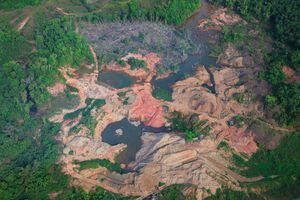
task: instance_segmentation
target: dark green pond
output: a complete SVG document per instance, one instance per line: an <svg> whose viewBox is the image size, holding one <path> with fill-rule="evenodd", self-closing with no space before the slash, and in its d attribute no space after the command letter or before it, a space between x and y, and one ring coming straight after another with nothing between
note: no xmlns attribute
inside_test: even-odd
<svg viewBox="0 0 300 200"><path fill-rule="evenodd" d="M147 127L142 124L136 126L129 122L128 119L124 118L124 119L118 122L113 123L107 126L102 133L102 141L111 145L115 145L120 144L122 143L127 145L127 148L118 155L116 161L123 164L127 164L135 160L135 158L136 154L141 147L142 143L141 136L143 132L165 132L168 130L164 127L160 128L157 128ZM123 133L121 134L117 134L116 132L118 129L122 129Z"/></svg>
<svg viewBox="0 0 300 200"><path fill-rule="evenodd" d="M114 88L119 89L131 86L132 85L135 83L135 79L132 77L124 73L113 71L103 71L105 72L100 72L98 79L99 82L102 82Z"/></svg>

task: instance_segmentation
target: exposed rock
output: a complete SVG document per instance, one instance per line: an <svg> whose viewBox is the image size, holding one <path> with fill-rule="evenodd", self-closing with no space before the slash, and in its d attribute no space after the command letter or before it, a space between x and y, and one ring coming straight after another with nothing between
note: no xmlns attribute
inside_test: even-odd
<svg viewBox="0 0 300 200"><path fill-rule="evenodd" d="M229 44L224 53L220 54L220 55L217 62L222 65L224 66L235 67L241 68L242 67L253 67L254 63L253 58L249 55L246 54L244 55L237 50L233 45Z"/></svg>
<svg viewBox="0 0 300 200"><path fill-rule="evenodd" d="M115 131L116 135L121 136L123 135L123 129L118 129Z"/></svg>
<svg viewBox="0 0 300 200"><path fill-rule="evenodd" d="M152 192L159 182L163 182L167 185L182 183L187 183L196 185L199 188L208 188L214 193L221 185L222 181L230 181L233 187L237 187L235 180L228 176L223 172L219 171L217 166L212 166L204 161L207 155L213 159L221 159L219 162L227 163L218 155L211 152L216 148L216 144L211 141L205 140L191 144L185 142L184 139L173 134L166 134L162 133L158 134L146 133L142 137L143 141L143 145L137 156L136 161L133 165L141 172L137 175L135 184L143 191L143 195ZM224 176L220 175L223 173Z"/></svg>
<svg viewBox="0 0 300 200"><path fill-rule="evenodd" d="M246 133L246 130L231 126L232 127L230 127L223 131L218 135L218 139L221 140L225 139L228 140L230 146L236 150L234 151L250 154L257 151L258 148L256 142L255 144L254 139L252 135L248 133Z"/></svg>
<svg viewBox="0 0 300 200"><path fill-rule="evenodd" d="M243 21L239 15L235 14L228 14L226 8L222 8L217 10L208 18L204 18L204 19L200 21L198 27L202 30L200 31L205 31L214 30L221 31L221 27L225 25L234 25L242 22L245 23L245 21Z"/></svg>
<svg viewBox="0 0 300 200"><path fill-rule="evenodd" d="M67 143L66 144L64 151L65 152L67 157L71 158L74 160L87 160L100 158L104 159L104 158L108 159L112 162L114 162L114 160L115 154L123 150L126 146L127 145L121 145L111 146L98 140L94 140L85 136L76 136ZM71 150L75 154L73 155L67 155Z"/></svg>
<svg viewBox="0 0 300 200"><path fill-rule="evenodd" d="M123 72L131 76L136 78L140 81L150 82L152 79L156 74L156 64L157 64L162 60L156 55L158 54L150 53L144 56L139 54L137 54L129 53L128 55L122 58L122 60L126 61L130 58L135 58L140 60L144 60L146 62L147 68L141 68L133 70L131 70L129 63L128 65L127 63L125 67L122 67L116 63L114 64L109 64L104 66L104 69L109 70L117 71L119 72Z"/></svg>
<svg viewBox="0 0 300 200"><path fill-rule="evenodd" d="M201 70L194 76L178 82L173 87L173 102L168 104L171 110L179 111L185 113L193 113L198 114L200 120L207 120L212 127L211 133L220 141L225 138L229 140L229 144L238 151L250 154L256 151L257 147L256 143L253 141L253 137L248 136L243 129L231 130L227 123L234 115L243 115L252 112L254 109L258 111L259 103L257 102L252 102L248 104L241 104L234 100L233 95L236 93L242 93L246 91L244 85L236 86L239 81L240 73L239 69L231 68L224 68L218 71L217 70L212 73L214 84L215 94L202 85L203 83L210 84L208 77L208 72L204 72L205 68L200 68ZM258 116L262 116L262 112L257 112Z"/></svg>
<svg viewBox="0 0 300 200"><path fill-rule="evenodd" d="M130 121L131 124L137 127L140 126L141 122L139 121Z"/></svg>
<svg viewBox="0 0 300 200"><path fill-rule="evenodd" d="M291 68L287 66L283 66L282 69L282 70L285 75L287 79L286 81L289 83L294 82L300 81L300 75L296 75L294 70Z"/></svg>
<svg viewBox="0 0 300 200"><path fill-rule="evenodd" d="M56 96L60 93L63 93L66 88L66 85L58 82L58 84L57 82L54 86L50 87L47 88L48 91L51 95Z"/></svg>
<svg viewBox="0 0 300 200"><path fill-rule="evenodd" d="M149 84L145 84L142 86L135 86L132 88L134 93L136 94L136 97L134 102L129 111L129 119L136 121L142 121L147 126L149 126L157 128L164 126L165 122L163 115L163 109L159 100L155 99L152 95L151 91L151 85Z"/></svg>

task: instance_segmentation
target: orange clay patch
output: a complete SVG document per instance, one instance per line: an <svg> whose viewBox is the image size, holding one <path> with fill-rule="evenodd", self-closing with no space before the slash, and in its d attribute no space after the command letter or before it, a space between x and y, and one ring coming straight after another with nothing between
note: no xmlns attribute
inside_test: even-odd
<svg viewBox="0 0 300 200"><path fill-rule="evenodd" d="M151 93L151 86L152 85L149 84L142 86L137 86L133 88L134 92L137 95L132 107L129 111L129 115L130 119L143 121L146 126L150 126L156 128L158 128L164 126L165 122L163 115L163 109L160 103L160 101L154 98Z"/></svg>

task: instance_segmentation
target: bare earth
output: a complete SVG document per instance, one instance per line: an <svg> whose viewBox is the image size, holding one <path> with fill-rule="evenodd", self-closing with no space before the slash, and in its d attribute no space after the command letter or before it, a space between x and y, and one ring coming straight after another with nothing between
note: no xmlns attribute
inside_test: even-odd
<svg viewBox="0 0 300 200"><path fill-rule="evenodd" d="M246 104L239 103L233 98L233 94L245 92L247 88L243 85L238 84L242 73L254 77L251 59L242 55L233 47L229 46L225 52L220 55L219 62L223 67L219 70L213 69L209 72L205 67L199 66L194 76L178 82L173 85L172 103L155 99L152 95L151 81L156 74L156 64L162 61L157 54L153 53L142 55L131 53L121 59L125 61L132 56L146 61L147 69L130 70L128 65L124 68L115 64L102 66L104 70L120 71L139 79L138 83L129 88L113 89L97 83L98 70L79 78L74 69L67 67L61 68L61 72L66 80L66 84L78 89L78 95L81 103L75 108L69 110L65 109L50 118L52 122L62 122L61 134L57 139L63 143L64 149L60 161L64 172L74 178L72 184L76 186L81 186L86 190L92 190L95 186L99 186L110 191L127 195L140 196L144 197L169 185L177 183L187 183L197 185L197 199L202 199L206 194L203 189L209 189L213 193L224 184L235 189L240 189L239 183L257 181L263 177L257 177L250 179L242 176L228 169L232 163L224 156L225 152L217 147L221 141L226 140L235 151L245 153L250 155L256 151L257 147L252 135L245 126L239 128L228 126L228 122L236 115L246 115L250 114L258 117L263 115L259 101L253 101ZM207 120L212 128L211 135L202 140L189 143L174 133L144 133L142 137L143 144L136 156L136 160L128 165L134 172L123 174L118 174L101 167L79 171L73 161L77 160L81 161L95 159L108 159L113 163L117 154L126 148L126 144L112 146L102 141L101 134L107 125L120 120L126 117L130 120L141 121L147 126L158 127L164 126L171 111L178 111L188 114L198 114L200 120ZM94 108L91 113L97 123L94 129L94 135L89 135L90 131L85 126L81 126L79 132L75 133L69 130L80 122L81 114L78 118L71 120L65 120L64 115L85 107L87 98L98 99L106 99L106 104L101 108ZM209 23L215 28L225 24L235 24L242 20L236 16L226 14L224 9L216 11L209 19L199 22L199 27L205 31ZM54 95L62 91L63 86L58 84L48 90ZM128 99L128 104L124 105L118 96L119 92L125 92ZM95 52L91 46L96 66L98 65ZM164 111L163 106L169 106L169 111ZM214 88L215 93L203 85ZM165 183L165 186L159 187L160 182Z"/></svg>

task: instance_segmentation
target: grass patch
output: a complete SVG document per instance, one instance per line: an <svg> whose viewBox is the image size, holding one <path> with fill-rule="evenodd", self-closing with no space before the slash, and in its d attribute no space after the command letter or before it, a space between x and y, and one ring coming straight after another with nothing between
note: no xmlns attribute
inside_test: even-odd
<svg viewBox="0 0 300 200"><path fill-rule="evenodd" d="M161 191L158 195L158 200L185 200L186 198L183 192L183 190L185 186L183 185L178 184L174 184L174 185L169 186L165 189Z"/></svg>
<svg viewBox="0 0 300 200"><path fill-rule="evenodd" d="M153 90L153 96L157 99L159 99L167 101L172 101L172 96L171 92L168 91L164 89L160 88L157 88Z"/></svg>
<svg viewBox="0 0 300 200"><path fill-rule="evenodd" d="M128 105L129 102L127 101L129 101L129 97L126 96L127 92L122 91L124 92L120 92L116 95L118 95L120 101L122 101L123 105Z"/></svg>
<svg viewBox="0 0 300 200"><path fill-rule="evenodd" d="M229 144L225 141L221 141L218 146L217 148L220 149L222 149L227 152L230 151L231 148L230 148Z"/></svg>
<svg viewBox="0 0 300 200"><path fill-rule="evenodd" d="M66 88L67 91L70 92L74 92L78 93L79 92L78 89L69 85L67 85Z"/></svg>
<svg viewBox="0 0 300 200"><path fill-rule="evenodd" d="M84 109L79 109L75 111L74 112L68 113L64 116L64 120L72 119L70 120L77 118L81 113Z"/></svg>
<svg viewBox="0 0 300 200"><path fill-rule="evenodd" d="M123 171L119 164L115 164L110 162L109 160L105 159L96 159L92 160L80 161L75 160L74 163L75 164L79 165L79 168L77 169L82 170L92 168L94 169L100 167L104 167L111 171L119 173L123 173Z"/></svg>
<svg viewBox="0 0 300 200"><path fill-rule="evenodd" d="M90 130L90 134L93 135L94 133L94 128L96 124L96 122L94 118L90 115L91 110L95 108L101 108L106 103L104 99L95 99L87 98L85 102L87 105L85 108L79 109L71 113L66 114L64 117L65 121L67 119L73 119L77 118L81 113L82 115L82 116L79 123L75 126L71 128L70 132L78 132L79 130L80 125L84 125L85 126Z"/></svg>
<svg viewBox="0 0 300 200"><path fill-rule="evenodd" d="M243 92L245 93L237 93L233 94L233 99L239 103L242 104L248 104L254 101L255 99L255 98L251 92L247 91Z"/></svg>
<svg viewBox="0 0 300 200"><path fill-rule="evenodd" d="M144 60L140 60L132 57L127 60L129 61L127 61L130 66L130 69L132 70L141 69L139 68L146 69L146 62Z"/></svg>
<svg viewBox="0 0 300 200"><path fill-rule="evenodd" d="M163 182L159 182L158 186L161 187L165 185L165 183Z"/></svg>
<svg viewBox="0 0 300 200"><path fill-rule="evenodd" d="M126 62L124 60L118 59L117 61L117 65L118 64L122 67L126 67Z"/></svg>
<svg viewBox="0 0 300 200"><path fill-rule="evenodd" d="M185 135L185 139L188 141L192 141L196 138L203 136L207 136L209 133L211 129L209 125L208 126L207 121L201 120L199 120L197 115L184 115L178 112L174 112L170 121L172 125L171 126L172 130L184 133Z"/></svg>

